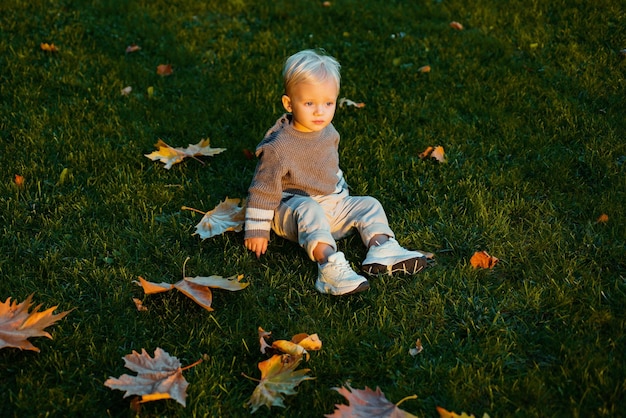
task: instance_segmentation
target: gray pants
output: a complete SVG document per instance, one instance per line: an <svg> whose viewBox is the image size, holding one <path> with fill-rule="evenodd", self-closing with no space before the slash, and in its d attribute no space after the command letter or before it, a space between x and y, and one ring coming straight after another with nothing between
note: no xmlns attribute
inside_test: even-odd
<svg viewBox="0 0 626 418"><path fill-rule="evenodd" d="M276 234L291 241L298 242L306 251L310 258L314 260L313 251L319 243L327 244L337 250L336 241L350 234L353 228L357 230L363 242L367 246L372 237L378 234L384 234L394 238L394 234L390 229L386 215L382 206L378 200L369 196L350 196L346 189L340 193L324 196L301 196L297 195L284 199L276 211L272 223L272 228Z"/></svg>

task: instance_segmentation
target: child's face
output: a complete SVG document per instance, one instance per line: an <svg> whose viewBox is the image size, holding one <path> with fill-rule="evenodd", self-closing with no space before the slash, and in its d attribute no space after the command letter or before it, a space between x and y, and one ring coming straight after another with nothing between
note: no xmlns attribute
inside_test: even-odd
<svg viewBox="0 0 626 418"><path fill-rule="evenodd" d="M334 116L338 94L338 89L334 80L330 78L319 84L301 83L297 84L291 87L289 92L282 97L283 104L286 110L292 113L293 117L293 126L296 130L304 132L315 132L320 131L330 124Z"/></svg>

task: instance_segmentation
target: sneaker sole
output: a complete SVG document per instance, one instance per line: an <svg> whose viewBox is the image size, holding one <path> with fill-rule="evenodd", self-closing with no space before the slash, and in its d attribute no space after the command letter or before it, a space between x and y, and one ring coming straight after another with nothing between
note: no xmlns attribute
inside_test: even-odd
<svg viewBox="0 0 626 418"><path fill-rule="evenodd" d="M374 264L363 265L361 270L370 275L375 275L382 274L391 275L400 273L409 275L416 274L429 267L429 263L427 257L417 257L397 263L392 266L388 266L374 263Z"/></svg>
<svg viewBox="0 0 626 418"><path fill-rule="evenodd" d="M350 295L368 290L370 286L368 281L366 280L361 282L357 287L344 293L341 293L340 289L330 286L326 285L321 282L317 282L315 288L321 293L325 294L329 294L337 296L345 296Z"/></svg>

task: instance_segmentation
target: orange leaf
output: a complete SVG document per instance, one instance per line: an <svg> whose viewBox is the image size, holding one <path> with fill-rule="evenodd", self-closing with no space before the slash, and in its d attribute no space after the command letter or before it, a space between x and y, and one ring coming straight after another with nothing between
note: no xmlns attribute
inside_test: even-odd
<svg viewBox="0 0 626 418"><path fill-rule="evenodd" d="M604 223L608 222L609 218L607 214L603 213L597 219L597 223Z"/></svg>
<svg viewBox="0 0 626 418"><path fill-rule="evenodd" d="M25 178L22 176L18 174L15 174L14 181L15 185L20 188L22 188L23 187L25 182Z"/></svg>
<svg viewBox="0 0 626 418"><path fill-rule="evenodd" d="M156 348L153 359L143 348L141 354L133 350L131 354L124 356L125 367L137 373L136 376L125 374L117 378L110 377L103 384L109 388L126 391L123 398L133 395L143 396L141 402L172 398L184 406L185 406L188 384L182 375L182 370L179 360L160 348Z"/></svg>
<svg viewBox="0 0 626 418"><path fill-rule="evenodd" d="M52 43L52 44L45 43L41 43L40 46L40 47L42 51L51 52L58 52L58 48Z"/></svg>
<svg viewBox="0 0 626 418"><path fill-rule="evenodd" d="M422 352L423 350L423 346L419 337L416 341L415 345L416 346L409 349L409 353L411 356L415 356Z"/></svg>
<svg viewBox="0 0 626 418"><path fill-rule="evenodd" d="M316 351L321 350L322 346L322 342L319 338L317 334L309 335L305 333L301 333L294 336L291 341L296 344L300 345L305 349L311 351Z"/></svg>
<svg viewBox="0 0 626 418"><path fill-rule="evenodd" d="M447 159L445 155L444 148L441 146L436 146L432 152L430 156L430 157L435 159L441 163L446 163Z"/></svg>
<svg viewBox="0 0 626 418"><path fill-rule="evenodd" d="M174 286L171 284L163 282L159 283L150 282L144 279L143 277L139 276L139 282L134 282L139 284L143 289L145 294L152 294L165 292L171 290Z"/></svg>
<svg viewBox="0 0 626 418"><path fill-rule="evenodd" d="M471 265L475 268L493 268L499 260L499 259L490 255L485 251L478 251L473 254L470 260Z"/></svg>
<svg viewBox="0 0 626 418"><path fill-rule="evenodd" d="M419 158L422 159L424 159L430 156L434 149L434 147L430 146L428 146L424 151L419 154Z"/></svg>
<svg viewBox="0 0 626 418"><path fill-rule="evenodd" d="M468 415L468 414L464 412L460 415L453 412L447 411L445 408L438 406L436 408L439 414L440 418L474 418L476 417L472 414L473 415ZM487 413L483 413L483 418L489 418L489 415Z"/></svg>
<svg viewBox="0 0 626 418"><path fill-rule="evenodd" d="M284 407L283 398L286 395L291 395L296 394L295 387L305 380L311 380L315 378L306 375L311 369L295 370L301 361L301 357L293 357L286 355L275 355L269 359L258 364L258 367L261 372L261 379L250 398L245 405L250 405L252 414L263 405L268 407L275 406Z"/></svg>
<svg viewBox="0 0 626 418"><path fill-rule="evenodd" d="M459 31L464 29L463 25L460 23L455 21L451 21L449 25L454 29L459 30Z"/></svg>
<svg viewBox="0 0 626 418"><path fill-rule="evenodd" d="M148 311L148 308L144 306L141 300L137 298L133 298L133 301L138 311Z"/></svg>
<svg viewBox="0 0 626 418"><path fill-rule="evenodd" d="M173 286L187 296L193 300L208 311L212 311L215 310L211 307L212 301L212 292L209 287L204 286L196 284L184 279L174 284Z"/></svg>
<svg viewBox="0 0 626 418"><path fill-rule="evenodd" d="M419 67L417 71L421 73L427 73L431 71L431 66L429 65L423 65L425 66Z"/></svg>
<svg viewBox="0 0 626 418"><path fill-rule="evenodd" d="M156 73L161 76L168 76L172 74L173 74L173 70L171 64L162 64L157 66L157 70Z"/></svg>
<svg viewBox="0 0 626 418"><path fill-rule="evenodd" d="M52 339L52 336L47 332L43 330L47 327L50 326L67 315L70 311L66 311L55 315L51 313L58 307L55 306L39 313L40 305L36 306L30 314L28 311L32 305L32 293L24 302L20 303L15 302L11 303L10 296L4 303L0 303L0 348L11 347L39 352L41 350L29 343L28 338L42 336Z"/></svg>

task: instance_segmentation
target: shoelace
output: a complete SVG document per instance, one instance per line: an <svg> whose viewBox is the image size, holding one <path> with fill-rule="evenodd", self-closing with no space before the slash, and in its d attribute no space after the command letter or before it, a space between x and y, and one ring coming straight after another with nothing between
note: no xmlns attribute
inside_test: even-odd
<svg viewBox="0 0 626 418"><path fill-rule="evenodd" d="M347 261L344 262L336 263L334 263L331 265L334 270L338 273L340 277L343 277L347 275L349 276L354 274L353 270L352 269Z"/></svg>

